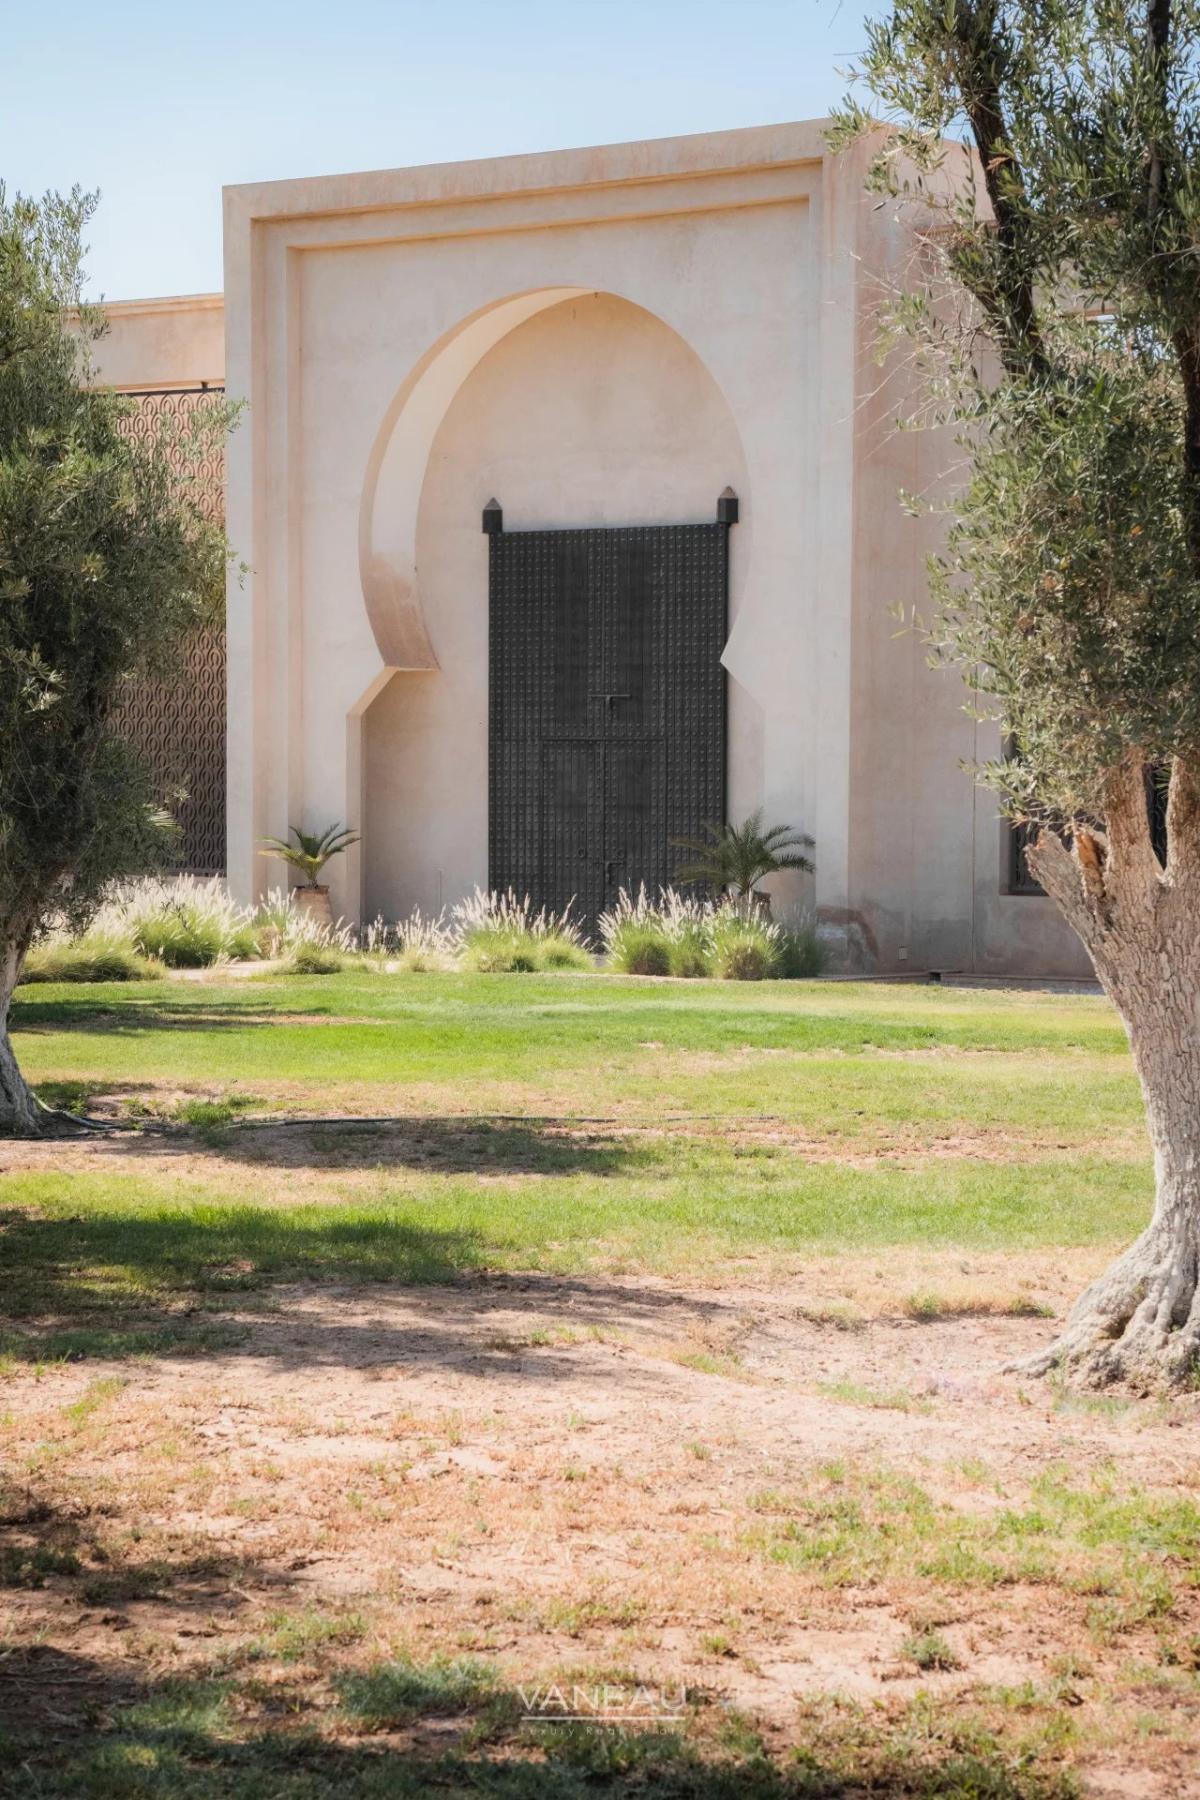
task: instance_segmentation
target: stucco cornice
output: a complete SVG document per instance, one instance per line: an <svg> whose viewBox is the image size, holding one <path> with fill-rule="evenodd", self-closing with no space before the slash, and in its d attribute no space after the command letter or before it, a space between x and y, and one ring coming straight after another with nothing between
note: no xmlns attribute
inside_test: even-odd
<svg viewBox="0 0 1200 1800"><path fill-rule="evenodd" d="M223 310L225 302L222 292L195 295L151 297L116 301L104 300L95 303L103 313L111 317L129 318L152 315L190 313Z"/></svg>
<svg viewBox="0 0 1200 1800"><path fill-rule="evenodd" d="M818 163L826 157L826 119L693 135L467 161L230 186L223 189L226 213L248 222L472 203L480 200L693 179L700 176L772 170Z"/></svg>

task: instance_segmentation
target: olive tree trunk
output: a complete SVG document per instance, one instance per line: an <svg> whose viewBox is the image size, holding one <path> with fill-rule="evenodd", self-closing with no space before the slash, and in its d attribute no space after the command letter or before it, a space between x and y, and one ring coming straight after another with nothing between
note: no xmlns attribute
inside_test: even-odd
<svg viewBox="0 0 1200 1800"><path fill-rule="evenodd" d="M46 1114L39 1105L22 1076L12 1049L9 1033L9 1015L11 1001L25 955L26 943L9 939L0 951L0 1136L40 1136Z"/></svg>
<svg viewBox="0 0 1200 1800"><path fill-rule="evenodd" d="M1122 1381L1139 1390L1184 1384L1200 1372L1200 790L1194 770L1177 761L1172 770L1167 813L1168 852L1165 866L1158 861L1151 840L1142 763L1132 758L1108 780L1105 796L1106 832L1078 831L1069 849L1058 836L1044 832L1029 855L1031 868L1083 940L1100 980L1123 1020L1142 1090L1154 1156L1156 1191L1152 1220L1136 1242L1083 1292L1055 1343L1020 1367L1037 1374L1058 1367L1090 1386Z"/></svg>

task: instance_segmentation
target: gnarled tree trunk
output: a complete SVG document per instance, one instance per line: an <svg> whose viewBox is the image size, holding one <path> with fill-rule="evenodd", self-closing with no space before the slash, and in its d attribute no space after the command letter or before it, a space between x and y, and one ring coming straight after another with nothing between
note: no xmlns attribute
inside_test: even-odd
<svg viewBox="0 0 1200 1800"><path fill-rule="evenodd" d="M1099 1385L1120 1380L1140 1390L1185 1383L1200 1373L1200 792L1196 772L1177 760L1172 769L1167 814L1168 852L1164 868L1151 843L1142 761L1132 756L1106 783L1106 833L1078 832L1069 850L1059 837L1044 832L1029 854L1029 864L1085 943L1102 984L1123 1019L1142 1089L1155 1162L1156 1192L1153 1219L1134 1245L1085 1290L1056 1341L1022 1367L1037 1374L1059 1367L1084 1383Z"/></svg>
<svg viewBox="0 0 1200 1800"><path fill-rule="evenodd" d="M9 1038L9 1012L12 995L18 979L26 948L25 942L8 941L0 952L0 1136L39 1136L46 1115L21 1075Z"/></svg>

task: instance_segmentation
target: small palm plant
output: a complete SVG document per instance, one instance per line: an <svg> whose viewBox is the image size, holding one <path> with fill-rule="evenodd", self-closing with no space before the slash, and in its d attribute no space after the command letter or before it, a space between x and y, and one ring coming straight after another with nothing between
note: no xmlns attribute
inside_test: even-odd
<svg viewBox="0 0 1200 1800"><path fill-rule="evenodd" d="M705 884L716 894L727 893L736 897L748 911L770 912L770 896L756 892L757 883L769 875L786 869L812 872L814 864L803 852L813 848L813 838L782 824L764 828L761 809L754 810L740 826L706 824L700 839L678 838L672 840L674 847L692 852L693 860L676 871L678 881Z"/></svg>
<svg viewBox="0 0 1200 1800"><path fill-rule="evenodd" d="M320 834L306 833L294 826L290 827L288 839L266 838L261 853L265 856L278 857L305 877L304 886L318 888L320 875L330 859L359 841L359 835L339 825L333 825Z"/></svg>

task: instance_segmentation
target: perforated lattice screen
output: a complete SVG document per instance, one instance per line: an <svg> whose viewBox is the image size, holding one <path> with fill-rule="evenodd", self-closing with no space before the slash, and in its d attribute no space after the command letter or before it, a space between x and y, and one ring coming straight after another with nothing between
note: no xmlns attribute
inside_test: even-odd
<svg viewBox="0 0 1200 1800"><path fill-rule="evenodd" d="M725 684L720 658L727 630L727 526L709 525L494 533L490 538L490 880L558 910L574 899L576 912L591 924L623 887L656 889L670 880L683 855L671 846L672 837L697 835L704 823L724 818Z"/></svg>
<svg viewBox="0 0 1200 1800"><path fill-rule="evenodd" d="M226 645L224 628L198 632L184 649L179 678L170 682L142 681L132 687L118 714L118 723L146 757L155 772L157 792L182 828L181 865L186 871L201 874L223 873L226 859ZM181 462L181 453L170 445L173 433L186 427L190 413L203 397L223 390L209 388L138 394L125 427L132 435L149 438L165 430L168 453ZM222 522L225 504L223 455L217 450L197 468L199 500L209 516Z"/></svg>

